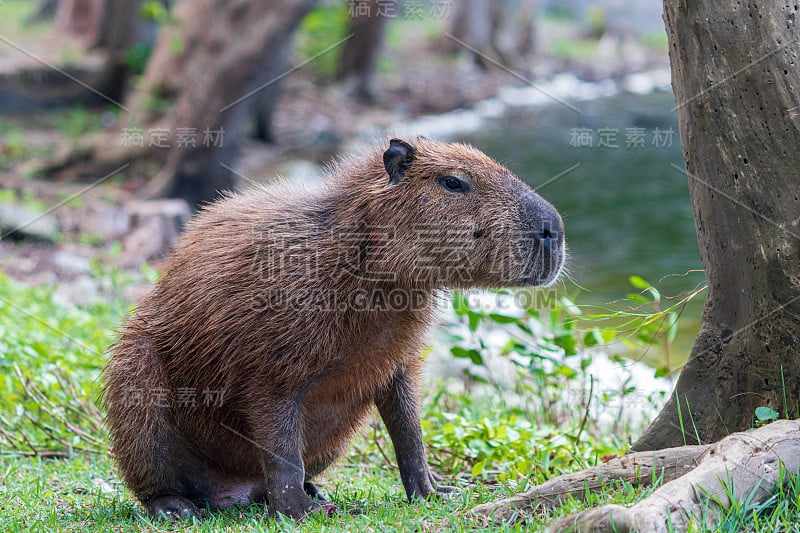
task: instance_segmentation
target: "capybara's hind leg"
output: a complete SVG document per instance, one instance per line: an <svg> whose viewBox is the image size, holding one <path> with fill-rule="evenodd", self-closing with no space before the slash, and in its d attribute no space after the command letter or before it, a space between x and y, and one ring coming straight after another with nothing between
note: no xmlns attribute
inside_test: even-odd
<svg viewBox="0 0 800 533"><path fill-rule="evenodd" d="M207 474L207 466L188 449L174 426L172 408L168 401L158 402L141 397L149 391L167 390L163 370L163 365L150 340L144 336L123 336L112 348L115 354L105 372L106 382L104 403L107 413L106 420L110 433L114 455L124 481L153 518L181 519L200 516L199 508L205 507L210 490Z"/></svg>

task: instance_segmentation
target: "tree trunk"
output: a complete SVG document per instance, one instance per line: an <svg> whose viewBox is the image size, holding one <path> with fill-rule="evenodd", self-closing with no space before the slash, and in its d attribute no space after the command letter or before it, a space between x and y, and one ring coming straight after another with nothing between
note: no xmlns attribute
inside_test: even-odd
<svg viewBox="0 0 800 533"><path fill-rule="evenodd" d="M149 187L150 195L184 198L194 206L215 199L222 190L233 188L235 182L229 168L238 151L242 135L242 122L253 103L252 97L265 88L256 85L262 77L262 71L269 71L273 62L282 60L281 50L284 42L290 40L302 18L317 0L285 0L266 2L255 0L199 0L179 3L175 14L181 22L176 28L168 27L159 41L147 69L144 80L132 101L131 120L145 113L147 120L141 121L153 128L167 131L170 147L165 150L163 167ZM197 134L195 147L179 141L180 128L189 128ZM147 108L153 96L161 99L169 110L162 115ZM180 41L181 50L175 54L175 40Z"/></svg>
<svg viewBox="0 0 800 533"><path fill-rule="evenodd" d="M702 260L709 285L699 335L668 403L634 446L635 450L659 449L689 443L716 441L729 433L752 427L756 407L771 406L787 418L797 418L800 393L800 194L800 112L800 70L796 65L800 34L796 23L798 12L796 4L721 3L710 0L665 0L665 15L682 144Z"/></svg>
<svg viewBox="0 0 800 533"><path fill-rule="evenodd" d="M81 38L90 46L95 44L99 39L106 2L102 0L61 0L57 5L56 26L60 31L82 37Z"/></svg>
<svg viewBox="0 0 800 533"><path fill-rule="evenodd" d="M535 26L537 5L537 0L522 0L520 6L516 24L518 28L518 33L516 37L516 52L524 56L531 56L536 50L536 30Z"/></svg>
<svg viewBox="0 0 800 533"><path fill-rule="evenodd" d="M141 0L105 0L102 20L96 36L96 45L103 48L107 54L105 69L109 80L108 88L110 97L119 100L124 99L130 74L127 62L127 53L138 40L140 28L147 23L140 15Z"/></svg>
<svg viewBox="0 0 800 533"><path fill-rule="evenodd" d="M96 177L129 161L131 169L145 176L153 176L141 192L144 197L180 197L197 207L236 185L230 169L241 142L243 121L261 91L269 89L269 80L263 83L264 73L279 70L285 63L284 44L291 39L303 16L313 7L317 0L194 0L178 2L174 12L177 23L163 26L142 81L126 105L117 130L88 141L84 146L52 164L48 170L69 176L89 174Z"/></svg>
<svg viewBox="0 0 800 533"><path fill-rule="evenodd" d="M105 60L100 66L91 61L65 65L55 70L48 66L25 67L3 74L1 82L3 97L0 106L18 111L33 111L71 105L82 105L93 106L117 103L123 99L129 75L126 58L128 52L138 39L138 29L146 23L139 15L140 0L62 0L58 2L42 2L41 8L58 7L57 27L62 31L79 36L86 48L101 47L105 54ZM40 13L34 13L34 20Z"/></svg>
<svg viewBox="0 0 800 533"><path fill-rule="evenodd" d="M467 55L476 64L483 68L488 67L486 57L497 60L492 45L492 36L494 19L492 6L489 0L463 0L455 4L448 34L458 39L453 49ZM458 41L466 43L470 48L463 47ZM454 43L447 43L448 49Z"/></svg>
<svg viewBox="0 0 800 533"><path fill-rule="evenodd" d="M496 62L507 65L514 63L525 64L525 60L535 49L535 31L534 27L537 4L536 0L522 0L517 2L480 0L465 0L456 3L447 36L450 40L445 42L445 49L449 51L459 51L468 55L474 63L484 68Z"/></svg>
<svg viewBox="0 0 800 533"><path fill-rule="evenodd" d="M259 85L267 84L264 89L254 96L253 115L255 122L255 131L253 137L264 142L271 143L275 141L272 129L273 116L282 92L283 75L289 68L290 59L293 43L293 39L286 39L275 53L275 58L270 63L264 73L263 80Z"/></svg>
<svg viewBox="0 0 800 533"><path fill-rule="evenodd" d="M55 19L57 12L58 12L59 0L37 0L35 9L25 20L25 25L30 25Z"/></svg>
<svg viewBox="0 0 800 533"><path fill-rule="evenodd" d="M388 17L396 11L387 12L387 9L397 10L396 2L388 3L384 0L370 0L366 2L357 2L351 5L349 32L354 36L347 41L343 49L336 77L340 80L352 81L353 86L352 95L358 99L371 102L375 97L375 91L374 82L376 61L382 47L388 21Z"/></svg>

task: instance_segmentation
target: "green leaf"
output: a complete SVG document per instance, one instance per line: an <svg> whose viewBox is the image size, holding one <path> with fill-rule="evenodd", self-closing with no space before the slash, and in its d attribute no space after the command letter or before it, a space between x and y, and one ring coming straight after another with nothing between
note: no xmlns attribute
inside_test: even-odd
<svg viewBox="0 0 800 533"><path fill-rule="evenodd" d="M585 347L590 347L599 344L600 339L597 330L593 330L588 332L587 332L583 339L583 343Z"/></svg>
<svg viewBox="0 0 800 533"><path fill-rule="evenodd" d="M577 372L569 366L563 365L557 369L558 374L562 375L569 379L573 379L578 376Z"/></svg>
<svg viewBox="0 0 800 533"><path fill-rule="evenodd" d="M768 422L778 419L779 413L769 407L761 406L755 409L755 415L758 420L762 422Z"/></svg>
<svg viewBox="0 0 800 533"><path fill-rule="evenodd" d="M649 287L647 290L649 291L654 302L659 302L661 299L661 295L659 291L654 287Z"/></svg>
<svg viewBox="0 0 800 533"><path fill-rule="evenodd" d="M640 294L629 293L625 295L627 299L633 301L631 302L637 303L646 304L651 302L646 298Z"/></svg>
<svg viewBox="0 0 800 533"><path fill-rule="evenodd" d="M484 471L485 461L479 461L473 465L471 473L472 477L476 477L480 476L483 472Z"/></svg>
<svg viewBox="0 0 800 533"><path fill-rule="evenodd" d="M574 336L570 335L561 335L553 338L553 343L557 346L563 349L566 356L575 355L577 352L577 341Z"/></svg>
<svg viewBox="0 0 800 533"><path fill-rule="evenodd" d="M145 19L158 22L166 18L168 11L161 2L153 0L149 0L142 3L140 9L140 16Z"/></svg>
<svg viewBox="0 0 800 533"><path fill-rule="evenodd" d="M565 296L563 296L559 299L561 303L565 309L569 314L574 316L578 316L582 314L582 312L578 306L571 300Z"/></svg>
<svg viewBox="0 0 800 533"><path fill-rule="evenodd" d="M489 316L494 322L501 324L505 324L517 322L519 319L515 317L494 313L489 314Z"/></svg>
<svg viewBox="0 0 800 533"><path fill-rule="evenodd" d="M468 321L469 329L474 332L477 328L482 318L480 314L472 312L473 311L468 311Z"/></svg>
<svg viewBox="0 0 800 533"><path fill-rule="evenodd" d="M661 296L659 291L650 283L639 276L634 275L629 277L629 281L631 285L638 289L649 292L654 302L657 302L661 300ZM637 301L639 300L636 298L631 298Z"/></svg>
<svg viewBox="0 0 800 533"><path fill-rule="evenodd" d="M669 375L669 368L665 366L663 366L658 368L655 372L655 376L656 378L665 377Z"/></svg>
<svg viewBox="0 0 800 533"><path fill-rule="evenodd" d="M603 344L608 344L617 337L617 332L613 329L607 329L602 331L601 336L601 337Z"/></svg>
<svg viewBox="0 0 800 533"><path fill-rule="evenodd" d="M458 316L462 316L466 314L470 311L467 298L460 292L454 292L452 295L452 305L455 312Z"/></svg>
<svg viewBox="0 0 800 533"><path fill-rule="evenodd" d="M183 51L184 47L184 43L183 39L179 36L172 36L169 41L169 48L171 53L175 54L179 54Z"/></svg>
<svg viewBox="0 0 800 533"><path fill-rule="evenodd" d="M667 342L672 343L676 337L678 330L678 316L677 312L673 311L668 314L668 323Z"/></svg>
<svg viewBox="0 0 800 533"><path fill-rule="evenodd" d="M484 363L481 353L474 349L467 349L459 346L455 346L450 349L453 356L460 358L466 358L470 359L473 363L479 365L483 365Z"/></svg>

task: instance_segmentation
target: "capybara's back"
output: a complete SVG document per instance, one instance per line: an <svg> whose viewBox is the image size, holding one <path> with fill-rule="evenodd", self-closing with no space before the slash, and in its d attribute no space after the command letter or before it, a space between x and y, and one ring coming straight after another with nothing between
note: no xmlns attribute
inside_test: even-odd
<svg viewBox="0 0 800 533"><path fill-rule="evenodd" d="M376 404L393 440L403 483L410 498L450 490L435 485L424 457L417 402L420 355L433 319L436 293L451 288L541 285L555 281L564 260L563 225L556 210L499 164L469 146L417 138L411 143L393 138L388 147L334 165L321 188L307 190L282 183L228 196L204 209L189 223L154 288L124 325L105 373L105 405L114 454L124 481L152 515L170 518L200 517L200 510L268 502L270 510L295 518L318 509L334 510L310 481L337 458L371 407Z"/></svg>

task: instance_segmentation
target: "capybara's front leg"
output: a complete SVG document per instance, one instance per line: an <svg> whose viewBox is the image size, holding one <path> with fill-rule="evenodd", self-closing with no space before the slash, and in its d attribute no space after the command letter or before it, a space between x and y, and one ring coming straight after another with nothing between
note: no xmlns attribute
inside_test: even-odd
<svg viewBox="0 0 800 533"><path fill-rule="evenodd" d="M433 493L446 494L456 491L453 487L441 486L437 487L426 460L419 415L418 396L418 375L421 362L414 362L408 367L403 367L398 370L384 389L378 391L375 402L392 440L395 450L401 477L408 499L418 498L423 499Z"/></svg>
<svg viewBox="0 0 800 533"><path fill-rule="evenodd" d="M262 457L268 495L268 508L271 516L279 514L295 519L300 519L309 513L324 509L321 504L309 498L304 488L305 480L305 471L300 449L298 424L302 396L291 398L280 398L272 397L261 401L261 405L265 406L265 410L260 411L252 423L255 440Z"/></svg>

